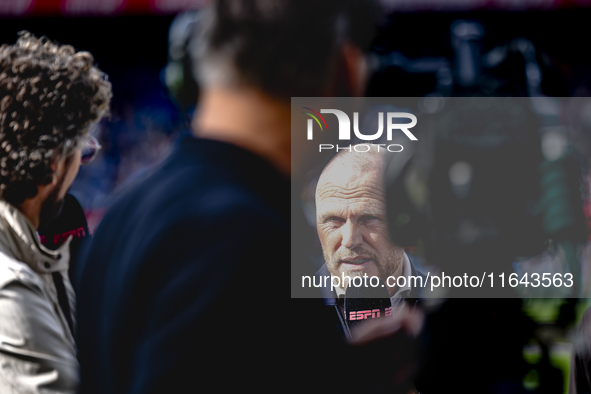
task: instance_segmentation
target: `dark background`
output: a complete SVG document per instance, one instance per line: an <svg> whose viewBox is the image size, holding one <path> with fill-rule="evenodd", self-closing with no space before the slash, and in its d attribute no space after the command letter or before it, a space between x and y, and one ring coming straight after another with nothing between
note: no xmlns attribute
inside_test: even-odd
<svg viewBox="0 0 591 394"><path fill-rule="evenodd" d="M129 8L126 12L107 16L64 16L56 2L47 2L46 7L37 7L30 17L6 16L0 19L0 42L13 44L19 31L26 30L92 53L100 69L107 73L113 85L112 115L103 121L96 132L103 148L99 157L90 166L82 168L71 190L87 213L91 231L98 223L111 194L127 182L139 177L166 156L176 136L187 129L187 120L170 97L163 82L163 70L168 61L168 33L174 14L153 14L145 7ZM542 72L541 93L550 96L589 96L591 88L591 50L588 45L591 5L570 3L554 9L538 10L505 11L499 8L462 11L455 11L441 1L442 12L416 11L394 12L379 29L372 51L379 58L395 52L402 54L410 61L432 57L447 61L453 70L455 60L450 31L452 24L459 20L477 21L484 33L478 47L482 54L518 38L526 38L536 47L536 57ZM416 72L411 65L406 69L395 67L382 67L370 83L367 96L410 97L428 95L437 89L436 72ZM516 56L489 74L505 82L495 90L483 92L477 88L454 87L453 94L526 96L523 60ZM542 326L572 327L580 317L560 321L564 302L560 300L538 300L523 307ZM560 334L552 345L549 358L560 371L566 382L568 374L569 344L567 335ZM541 356L539 348L534 345L524 350L523 358L533 366ZM532 389L539 385L540 376L532 372L525 381ZM582 302L577 308L577 317L585 310ZM487 356L475 350L475 360Z"/></svg>
<svg viewBox="0 0 591 394"><path fill-rule="evenodd" d="M171 100L163 83L163 70L168 60L168 29L175 15L150 15L144 9L135 16L132 8L126 15L93 17L56 15L55 10L45 17L0 18L0 42L13 43L19 30L28 30L38 36L46 35L51 39L73 45L76 49L89 51L94 55L99 67L110 76L114 93L111 118L105 121L97 134L104 147L101 157L91 167L83 168L73 190L86 210L99 209L105 206L107 195L130 177L144 171L164 156L170 143L179 131L187 128L186 120ZM478 47L482 53L521 37L529 39L536 48L536 56L542 69L542 93L551 96L587 96L591 80L591 52L586 46L591 8L581 7L568 9L514 11L488 10L476 10L461 12L404 12L391 14L380 30L371 51L382 56L394 51L403 55L411 61L427 58L446 59L453 69L454 55L450 35L450 27L457 20L478 21L485 31ZM436 90L436 73L417 73L395 67L382 67L375 75L367 91L368 96L398 96L403 97L422 96ZM495 75L511 81L502 88L486 94L520 96L525 95L523 65L521 59L512 59L494 71ZM153 139L160 148L150 150L140 143ZM454 94L466 94L456 90Z"/></svg>

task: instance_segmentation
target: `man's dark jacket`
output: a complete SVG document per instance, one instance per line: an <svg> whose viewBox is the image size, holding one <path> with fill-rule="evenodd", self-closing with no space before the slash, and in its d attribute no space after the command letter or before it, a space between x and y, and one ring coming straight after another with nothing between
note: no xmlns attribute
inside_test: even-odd
<svg viewBox="0 0 591 394"><path fill-rule="evenodd" d="M184 136L171 155L155 172L118 198L105 215L90 244L85 247L75 274L75 285L78 295L77 321L82 393L143 393L234 392L237 388L266 390L277 382L287 386L287 379L281 378L279 357L288 355L288 337L278 317L285 306L287 275L290 245L290 181L263 159L233 145Z"/></svg>

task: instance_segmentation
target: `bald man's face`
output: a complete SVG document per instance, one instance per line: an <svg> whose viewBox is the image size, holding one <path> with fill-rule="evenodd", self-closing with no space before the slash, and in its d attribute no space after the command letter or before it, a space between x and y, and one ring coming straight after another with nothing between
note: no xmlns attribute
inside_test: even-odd
<svg viewBox="0 0 591 394"><path fill-rule="evenodd" d="M328 270L331 274L339 277L343 274L350 277L367 275L380 277L386 283L387 276L399 276L402 272L403 252L401 248L390 243L386 224L385 197L382 168L378 165L361 167L354 165L341 164L333 162L322 175L319 181L316 194L317 228ZM394 291L394 287L388 289L391 295Z"/></svg>

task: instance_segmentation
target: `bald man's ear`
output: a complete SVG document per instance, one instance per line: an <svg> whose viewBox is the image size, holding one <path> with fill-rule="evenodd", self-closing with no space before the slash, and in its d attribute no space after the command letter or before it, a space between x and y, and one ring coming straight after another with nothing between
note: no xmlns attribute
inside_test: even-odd
<svg viewBox="0 0 591 394"><path fill-rule="evenodd" d="M338 97L356 97L364 95L368 78L368 66L366 56L359 47L346 41L340 48L337 58L337 64L336 77L334 81L334 86L331 95Z"/></svg>

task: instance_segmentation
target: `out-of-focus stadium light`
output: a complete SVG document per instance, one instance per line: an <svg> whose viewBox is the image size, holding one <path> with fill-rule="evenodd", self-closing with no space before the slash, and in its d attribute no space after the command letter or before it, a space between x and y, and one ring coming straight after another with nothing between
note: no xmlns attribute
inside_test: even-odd
<svg viewBox="0 0 591 394"><path fill-rule="evenodd" d="M184 11L198 9L204 6L208 0L103 0L99 1L95 0L0 0L0 17L52 16L62 15L65 16L112 16L124 14L175 14Z"/></svg>
<svg viewBox="0 0 591 394"><path fill-rule="evenodd" d="M30 10L34 0L5 0L0 2L0 16L19 16L27 14Z"/></svg>
<svg viewBox="0 0 591 394"><path fill-rule="evenodd" d="M61 13L67 15L85 15L89 14L110 15L119 13L124 5L125 0L103 0L99 2L88 0L66 0L61 2Z"/></svg>

